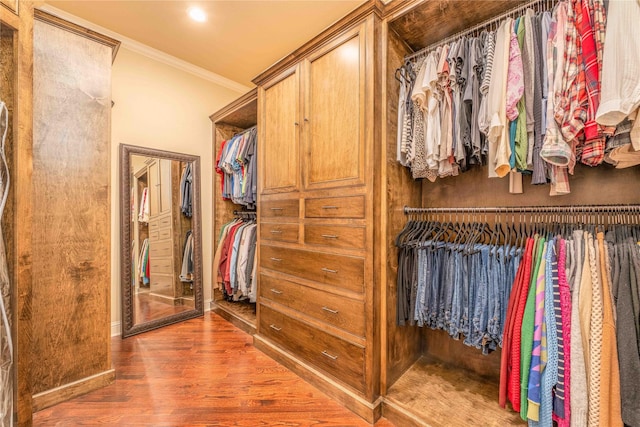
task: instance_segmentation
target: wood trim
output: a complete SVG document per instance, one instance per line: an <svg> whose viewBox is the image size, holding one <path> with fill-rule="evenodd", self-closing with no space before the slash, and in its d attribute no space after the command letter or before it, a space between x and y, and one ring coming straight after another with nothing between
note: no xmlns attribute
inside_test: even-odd
<svg viewBox="0 0 640 427"><path fill-rule="evenodd" d="M8 23L18 31L14 40L15 64L17 68L15 84L16 107L13 120L14 150L14 169L16 173L12 178L15 194L21 197L15 197L15 214L14 223L15 241L14 256L7 261L14 264L15 280L13 291L15 297L14 324L17 361L15 370L17 387L17 400L14 405L14 409L17 413L17 425L23 427L32 426L32 387L31 383L32 335L32 262L33 188L32 183L33 161L33 3L28 0L22 0L19 17L2 8L0 15L4 23Z"/></svg>
<svg viewBox="0 0 640 427"><path fill-rule="evenodd" d="M103 387L115 382L115 369L112 368L108 370L50 390L39 393L33 396L33 411L36 412Z"/></svg>
<svg viewBox="0 0 640 427"><path fill-rule="evenodd" d="M233 311L227 310L223 307L219 305L214 301L210 301L210 310L240 329L250 335L255 335L257 331L257 326L248 322L248 321L237 315Z"/></svg>
<svg viewBox="0 0 640 427"><path fill-rule="evenodd" d="M257 86L229 104L219 110L213 114L209 117L211 121L215 124L222 121L225 117L231 113L241 109L253 101L257 100Z"/></svg>
<svg viewBox="0 0 640 427"><path fill-rule="evenodd" d="M0 4L4 7L8 9L12 12L17 15L19 15L19 4L20 4L19 0L0 0Z"/></svg>
<svg viewBox="0 0 640 427"><path fill-rule="evenodd" d="M380 0L369 0L341 19L331 25L317 36L313 38L291 53L279 60L263 72L252 79L253 83L259 86L277 74L298 62L303 58L322 47L333 40L333 38L340 36L347 30L357 25L368 15L373 13L380 17L383 15L384 5Z"/></svg>
<svg viewBox="0 0 640 427"><path fill-rule="evenodd" d="M430 425L416 417L411 413L400 403L391 398L385 397L383 401L382 410L382 415L389 421L395 425L407 427L430 427Z"/></svg>
<svg viewBox="0 0 640 427"><path fill-rule="evenodd" d="M424 0L395 0L388 3L384 5L383 18L389 21L392 21L400 16L404 15L410 11L418 5L424 2Z"/></svg>
<svg viewBox="0 0 640 427"><path fill-rule="evenodd" d="M371 424L375 423L382 416L382 397L373 402L369 402L344 386L336 382L317 369L304 362L258 335L254 335L254 346L268 356L280 363L305 380Z"/></svg>
<svg viewBox="0 0 640 427"><path fill-rule="evenodd" d="M41 10L35 8L34 13L34 18L39 21L49 24L73 33L109 47L112 49L112 62L115 61L116 56L120 46L121 42L117 40L94 31L71 22L63 19Z"/></svg>

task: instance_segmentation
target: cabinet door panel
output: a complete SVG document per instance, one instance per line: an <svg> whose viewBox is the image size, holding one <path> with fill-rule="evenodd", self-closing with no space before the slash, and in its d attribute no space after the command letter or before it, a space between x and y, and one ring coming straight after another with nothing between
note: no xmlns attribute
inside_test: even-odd
<svg viewBox="0 0 640 427"><path fill-rule="evenodd" d="M153 162L149 167L148 189L149 205L150 203L149 210L150 216L155 216L159 215L160 211L160 184L159 169L158 162Z"/></svg>
<svg viewBox="0 0 640 427"><path fill-rule="evenodd" d="M172 161L168 159L160 159L160 214L170 212L172 207L172 190L171 167Z"/></svg>
<svg viewBox="0 0 640 427"><path fill-rule="evenodd" d="M264 110L262 114L263 118L261 125L264 137L262 144L263 157L260 166L263 172L262 189L263 194L294 191L298 189L299 165L299 75L297 71L264 90Z"/></svg>
<svg viewBox="0 0 640 427"><path fill-rule="evenodd" d="M310 189L359 184L363 184L364 164L364 99L365 58L364 35L356 33L353 37L311 58L307 64L308 68L307 107L304 120L306 143L306 152L305 185Z"/></svg>

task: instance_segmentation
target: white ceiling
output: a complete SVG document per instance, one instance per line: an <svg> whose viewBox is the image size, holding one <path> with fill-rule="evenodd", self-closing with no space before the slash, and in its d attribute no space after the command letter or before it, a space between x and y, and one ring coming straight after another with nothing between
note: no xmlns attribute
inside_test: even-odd
<svg viewBox="0 0 640 427"><path fill-rule="evenodd" d="M278 60L291 52L365 1L363 0L136 0L75 0L44 0L46 4L73 15L239 83L251 87L251 79ZM196 23L189 18L186 11L190 6L199 6L209 15L206 23Z"/></svg>

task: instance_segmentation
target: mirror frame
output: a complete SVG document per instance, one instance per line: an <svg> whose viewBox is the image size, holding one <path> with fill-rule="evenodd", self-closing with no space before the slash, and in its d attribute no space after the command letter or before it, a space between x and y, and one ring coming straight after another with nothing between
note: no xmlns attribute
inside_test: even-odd
<svg viewBox="0 0 640 427"><path fill-rule="evenodd" d="M124 144L120 144L119 174L120 178L120 254L121 321L122 339L127 337L186 320L203 316L204 312L203 295L202 252L200 169L200 157L196 156ZM131 155L147 156L192 163L193 183L193 198L192 231L194 238L194 269L193 282L195 309L134 325L133 298L131 287L131 238L132 234L131 225L130 197L131 185Z"/></svg>

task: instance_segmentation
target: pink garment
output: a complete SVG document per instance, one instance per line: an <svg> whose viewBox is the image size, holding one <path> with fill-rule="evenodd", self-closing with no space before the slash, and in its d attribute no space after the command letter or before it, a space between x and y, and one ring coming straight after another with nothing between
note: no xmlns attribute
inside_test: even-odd
<svg viewBox="0 0 640 427"><path fill-rule="evenodd" d="M566 275L566 241L560 238L559 245L558 270L558 280L560 292L560 298L562 322L562 334L564 349L564 420L554 416L554 420L558 421L558 427L570 427L570 393L571 365L570 361L571 347L571 295Z"/></svg>
<svg viewBox="0 0 640 427"><path fill-rule="evenodd" d="M507 78L506 113L507 118L511 121L516 120L519 114L517 105L524 93L524 72L521 52L515 30L512 28L510 32L510 37L509 58Z"/></svg>

